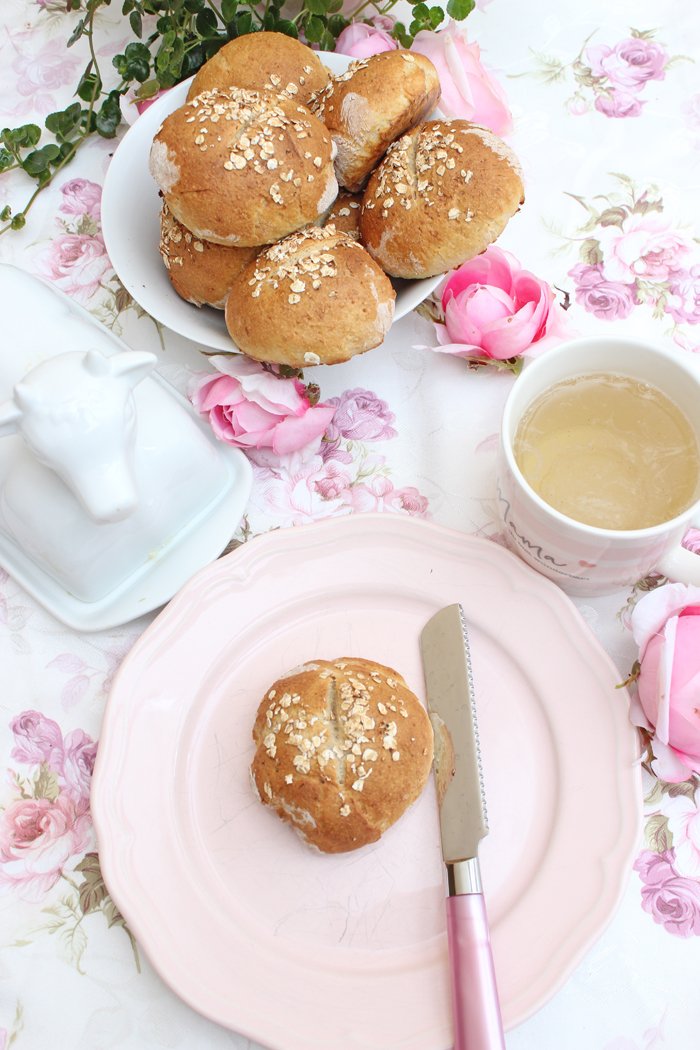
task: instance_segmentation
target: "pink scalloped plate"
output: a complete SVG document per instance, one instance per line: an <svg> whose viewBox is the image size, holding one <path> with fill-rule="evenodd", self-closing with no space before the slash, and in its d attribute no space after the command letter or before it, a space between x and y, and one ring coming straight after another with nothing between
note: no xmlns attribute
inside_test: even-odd
<svg viewBox="0 0 700 1050"><path fill-rule="evenodd" d="M279 675L307 659L360 655L397 668L421 698L424 690L418 643L421 626L440 606L462 602L471 632L491 832L480 852L505 1024L510 1027L530 1015L557 989L611 917L625 885L641 819L641 783L637 747L618 673L564 593L493 543L402 516L365 515L337 519L260 536L198 573L136 642L115 680L104 720L92 793L102 869L112 896L161 977L191 1006L221 1024L278 1050L443 1050L452 1045L441 854L433 784L376 845L346 855L325 856L311 850L254 797L248 776L253 718L266 687Z"/></svg>

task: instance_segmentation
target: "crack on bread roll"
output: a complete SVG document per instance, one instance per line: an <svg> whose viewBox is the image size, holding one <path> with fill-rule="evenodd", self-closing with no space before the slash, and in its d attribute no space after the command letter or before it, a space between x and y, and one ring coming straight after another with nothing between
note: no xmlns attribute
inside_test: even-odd
<svg viewBox="0 0 700 1050"><path fill-rule="evenodd" d="M337 363L381 344L393 320L395 292L389 280L378 265L352 235L340 232L331 224L323 227L308 227L267 248L233 282L226 306L226 322L232 338L241 351L258 360L303 368L305 364Z"/></svg>
<svg viewBox="0 0 700 1050"><path fill-rule="evenodd" d="M257 749L251 767L252 786L261 801L294 827L305 841L324 852L345 852L377 840L419 796L428 778L433 756L433 733L427 713L399 673L386 666L358 658L343 658L332 661L317 660L298 669L294 676L284 675L269 689L258 708L253 734Z"/></svg>
<svg viewBox="0 0 700 1050"><path fill-rule="evenodd" d="M360 221L361 239L368 251L390 275L409 279L431 277L456 267L480 253L499 236L524 199L521 168L513 151L489 130L460 119L424 122L393 143L372 175L364 195Z"/></svg>
<svg viewBox="0 0 700 1050"><path fill-rule="evenodd" d="M205 91L169 115L157 133L151 151L150 169L175 217L195 235L216 243L246 247L271 243L315 220L337 192L332 156L334 147L325 126L305 107L280 96L233 87L226 90Z"/></svg>

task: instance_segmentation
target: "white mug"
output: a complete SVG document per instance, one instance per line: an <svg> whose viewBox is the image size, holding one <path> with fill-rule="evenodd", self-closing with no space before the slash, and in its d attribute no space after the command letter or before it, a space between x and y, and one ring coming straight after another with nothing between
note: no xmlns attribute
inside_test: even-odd
<svg viewBox="0 0 700 1050"><path fill-rule="evenodd" d="M645 528L628 530L603 529L579 522L550 507L527 483L516 462L512 446L520 419L533 400L557 382L589 373L610 373L630 376L660 389L683 411L693 427L700 447L700 364L690 356L634 340L604 336L576 339L549 351L529 364L517 379L506 402L502 423L498 491L499 507L511 548L533 567L572 594L589 596L609 593L630 586L654 570L674 580L700 585L700 557L680 545L689 526L700 527L700 499L670 521Z"/></svg>

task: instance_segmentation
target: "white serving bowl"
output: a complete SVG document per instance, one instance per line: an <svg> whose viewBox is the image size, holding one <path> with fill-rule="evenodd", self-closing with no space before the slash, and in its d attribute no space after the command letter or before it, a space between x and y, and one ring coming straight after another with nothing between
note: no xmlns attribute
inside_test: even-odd
<svg viewBox="0 0 700 1050"><path fill-rule="evenodd" d="M227 351L236 349L226 328L223 311L207 307L195 307L179 297L172 287L159 253L161 204L157 187L149 172L148 159L153 138L165 118L185 102L190 80L176 86L151 105L128 131L116 150L107 172L102 195L102 230L108 254L119 279L136 302L150 315L173 331L206 347ZM421 280L392 280L396 290L395 323L422 302L440 282L442 275ZM348 56L321 51L324 64L334 73L343 72L351 61Z"/></svg>

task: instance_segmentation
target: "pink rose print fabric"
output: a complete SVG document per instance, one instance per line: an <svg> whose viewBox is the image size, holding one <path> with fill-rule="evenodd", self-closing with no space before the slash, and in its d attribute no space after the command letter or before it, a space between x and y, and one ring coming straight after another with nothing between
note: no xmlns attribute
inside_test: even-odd
<svg viewBox="0 0 700 1050"><path fill-rule="evenodd" d="M604 322L625 320L641 307L652 319L663 319L669 327L675 341L684 348L693 348L699 336L693 329L700 321L700 248L691 228L667 216L664 201L654 187L640 188L627 175L617 174L615 188L590 200L569 194L585 210L586 219L569 240L578 247L580 260L568 270L568 277L572 280L574 301L587 312Z"/></svg>
<svg viewBox="0 0 700 1050"><path fill-rule="evenodd" d="M29 769L14 773L15 784L20 793L0 814L0 886L15 891L21 898L38 901L57 883L67 865L85 851L90 841L89 789L96 753L96 743L80 729L64 735L56 722L37 711L28 710L15 717L10 725L15 741L10 757Z"/></svg>
<svg viewBox="0 0 700 1050"><path fill-rule="evenodd" d="M566 81L573 79L576 91L566 101L567 110L573 117L591 113L614 119L639 118L650 101L651 84L665 80L672 57L662 44L655 39L655 31L631 29L628 35L613 43L597 41L595 33L587 39L576 58L567 63L554 56L537 55L539 68L534 74L546 80Z"/></svg>

